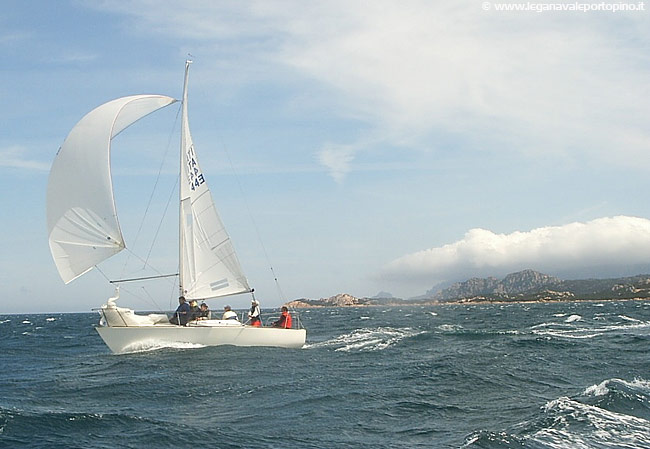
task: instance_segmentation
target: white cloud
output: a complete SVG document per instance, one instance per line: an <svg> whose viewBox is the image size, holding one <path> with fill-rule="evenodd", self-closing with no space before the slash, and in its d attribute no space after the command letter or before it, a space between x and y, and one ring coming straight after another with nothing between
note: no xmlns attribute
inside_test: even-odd
<svg viewBox="0 0 650 449"><path fill-rule="evenodd" d="M353 147L343 145L336 146L338 145L327 144L318 154L318 161L329 170L330 174L335 181L340 183L348 172L350 171L350 163L354 156L355 150Z"/></svg>
<svg viewBox="0 0 650 449"><path fill-rule="evenodd" d="M650 159L638 157L650 151L650 128L644 118L650 115L650 103L643 100L650 84L645 48L650 40L645 13L504 13L482 10L480 2L433 2L426 0L395 2L391 0L307 2L276 1L220 2L187 1L183 3L142 0L126 4L104 3L103 8L116 9L138 19L132 22L137 29L197 40L205 59L231 57L268 78L274 73L316 81L333 93L324 106L340 117L358 120L374 132L377 144L434 149L437 141L430 136L441 133L456 133L476 148L494 152L516 152L538 156L554 155L597 164L613 164L648 170ZM356 142L342 142L350 147L343 153L325 149L318 158L338 182L353 168Z"/></svg>
<svg viewBox="0 0 650 449"><path fill-rule="evenodd" d="M28 170L47 171L50 169L50 164L39 161L29 159L26 155L27 151L24 147L18 146L12 146L0 150L0 167L7 167L24 169Z"/></svg>
<svg viewBox="0 0 650 449"><path fill-rule="evenodd" d="M497 234L491 231L478 228L469 230L462 239L456 242L406 255L391 262L383 269L382 278L397 280L422 280L435 281L464 279L480 275L500 275L527 268L553 273L570 270L578 271L587 267L615 266L627 266L650 263L650 220L636 217L618 216L597 219L584 223L576 222L560 226L547 226L523 232L519 231L508 234Z"/></svg>

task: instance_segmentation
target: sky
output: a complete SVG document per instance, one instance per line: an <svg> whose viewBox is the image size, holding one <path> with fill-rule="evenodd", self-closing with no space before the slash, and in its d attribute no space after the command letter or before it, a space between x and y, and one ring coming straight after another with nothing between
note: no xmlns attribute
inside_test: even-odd
<svg viewBox="0 0 650 449"><path fill-rule="evenodd" d="M2 239L0 255L0 313L86 312L101 305L114 292L107 280L122 276L137 258L148 258L165 272L177 270L174 205L167 202L174 194L179 103L148 116L113 140L112 167L118 213L129 249L66 286L60 279L50 255L45 218L48 171L58 148L77 121L96 106L120 96L147 93L181 96L185 60L191 55L189 114L194 143L216 203L250 283L263 307L275 307L290 299L328 297L342 292L362 297L384 292L403 298L420 295L438 284L531 269L568 279L650 273L650 81L650 4L634 2L635 11L500 11L498 2L456 1L221 1L217 0L47 1L5 0L0 18L0 100L0 200ZM173 287L124 286L119 304L139 310L170 309L176 301ZM227 301L235 307L247 307L249 296L210 301L214 310ZM152 194L157 178L162 190ZM142 218L148 202L152 211Z"/></svg>

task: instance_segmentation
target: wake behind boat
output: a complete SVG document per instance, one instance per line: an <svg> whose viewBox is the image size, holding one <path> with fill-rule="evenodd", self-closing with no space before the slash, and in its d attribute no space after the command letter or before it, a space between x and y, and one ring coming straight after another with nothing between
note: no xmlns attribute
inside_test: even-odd
<svg viewBox="0 0 650 449"><path fill-rule="evenodd" d="M116 99L98 107L82 118L71 131L57 154L51 169L47 194L47 215L50 249L59 273L66 284L88 272L99 263L113 256L126 248L117 216L110 170L111 139L144 116L178 101L170 97L159 95L136 95ZM188 300L216 298L252 292L228 234L218 214L204 175L199 165L189 128L187 108L189 69L191 61L186 61L184 80L181 123L179 209L179 294ZM113 352L125 352L153 344L182 343L206 345L269 346L289 348L302 348L306 339L306 330L248 326L235 320L201 320L182 325L171 324L165 314L136 315L131 309L116 306L119 293L100 308L101 319L97 332ZM74 175L75 182L69 182Z"/></svg>

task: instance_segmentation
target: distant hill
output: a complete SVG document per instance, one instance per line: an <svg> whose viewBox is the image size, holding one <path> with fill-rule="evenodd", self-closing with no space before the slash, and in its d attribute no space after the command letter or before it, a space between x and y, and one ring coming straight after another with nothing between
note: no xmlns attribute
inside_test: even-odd
<svg viewBox="0 0 650 449"><path fill-rule="evenodd" d="M650 299L650 275L640 275L628 277L605 279L564 280L529 269L507 275L503 280L492 277L484 278L473 278L466 281L452 284L445 288L433 288L423 295L405 300L394 297L388 293L382 292L372 298L357 298L348 294L339 294L329 298L313 299L301 298L288 304L293 307L346 307L382 305L409 305L426 304L483 302L552 301L583 300L633 299Z"/></svg>
<svg viewBox="0 0 650 449"><path fill-rule="evenodd" d="M494 277L482 278L473 278L466 281L453 284L449 287L442 290L428 298L441 302L465 299L479 297L491 297L510 298L514 296L542 292L544 291L561 289L561 280L555 277L551 276L532 270L524 270L519 272L509 274L504 278L500 280Z"/></svg>
<svg viewBox="0 0 650 449"><path fill-rule="evenodd" d="M383 291L381 291L371 298L373 299L378 299L389 298L391 299L395 297L391 294L391 293Z"/></svg>
<svg viewBox="0 0 650 449"><path fill-rule="evenodd" d="M650 298L650 275L641 275L621 278L603 279L564 280L529 269L507 275L504 279L500 280L492 277L488 278L476 278L454 284L448 288L444 289L427 299L437 302L464 301L541 301L564 300L611 299Z"/></svg>
<svg viewBox="0 0 650 449"><path fill-rule="evenodd" d="M328 298L312 299L303 298L292 301L287 305L295 308L318 307L337 307L364 306L385 305L404 304L403 300L399 298L358 298L348 294L339 294Z"/></svg>

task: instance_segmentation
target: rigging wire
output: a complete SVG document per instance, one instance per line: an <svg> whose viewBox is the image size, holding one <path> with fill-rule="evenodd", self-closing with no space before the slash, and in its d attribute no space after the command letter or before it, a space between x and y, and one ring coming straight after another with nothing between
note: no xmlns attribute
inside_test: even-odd
<svg viewBox="0 0 650 449"><path fill-rule="evenodd" d="M133 246L135 247L141 233L144 223L146 219L159 183L164 165L170 150L172 138L176 128L181 108L178 106L173 126L170 131L165 151L161 160L157 175L147 204L134 239ZM127 257L123 267L122 274L126 272L130 257ZM158 236L157 231L147 256L147 261L155 242L155 238ZM161 220L164 218L167 208L166 207ZM147 266L146 260L143 269ZM160 230L160 223L159 228Z"/></svg>
<svg viewBox="0 0 650 449"><path fill-rule="evenodd" d="M159 311L164 311L160 306L153 298L149 293L144 286L141 286L142 291L148 296L144 297L136 292L139 291L130 288L122 283L120 283L120 290L122 293L126 292L142 302L146 304L152 304ZM99 266L95 265L95 267L100 274L111 284L115 284L121 281L116 281L110 280L110 278L103 272ZM173 276L174 280L171 283L173 288L176 283L175 279L178 277L175 273L174 275L161 275L160 278L168 278ZM138 258L138 255L133 254L134 257ZM171 300L170 303L171 306Z"/></svg>
<svg viewBox="0 0 650 449"><path fill-rule="evenodd" d="M222 144L230 165L230 166L238 187L248 214L256 233L259 243L261 247L267 263L268 264L274 280L280 300L284 303L286 300L278 279L263 242L259 228L251 211L244 190L229 153L226 145Z"/></svg>
<svg viewBox="0 0 650 449"><path fill-rule="evenodd" d="M180 176L176 178L176 181L169 195L168 200L160 220L150 247L146 257L144 261L146 267L148 263L149 258L152 252L154 245L156 242L169 206L171 203L179 183Z"/></svg>

